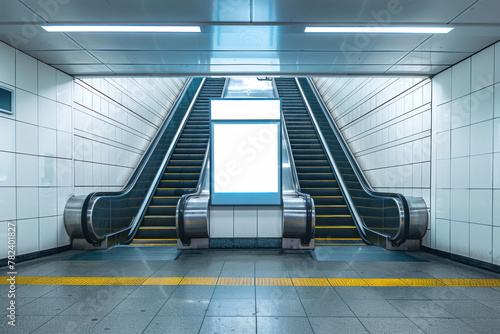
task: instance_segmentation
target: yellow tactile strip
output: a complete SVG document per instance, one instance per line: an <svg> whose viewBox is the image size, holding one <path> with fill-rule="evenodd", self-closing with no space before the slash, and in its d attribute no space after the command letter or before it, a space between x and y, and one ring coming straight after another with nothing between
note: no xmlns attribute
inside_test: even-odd
<svg viewBox="0 0 500 334"><path fill-rule="evenodd" d="M411 278L296 278L256 278L234 277L116 277L64 277L30 276L19 276L15 278L17 284L34 285L130 285L134 286L141 285L221 285L248 286L364 286L380 286L391 287L400 286L423 287L500 287L500 279L433 279ZM10 284L8 276L0 276L0 284Z"/></svg>

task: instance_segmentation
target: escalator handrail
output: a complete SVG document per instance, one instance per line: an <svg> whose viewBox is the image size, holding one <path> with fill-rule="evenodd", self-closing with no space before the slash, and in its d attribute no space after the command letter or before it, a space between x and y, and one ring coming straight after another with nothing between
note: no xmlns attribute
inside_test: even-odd
<svg viewBox="0 0 500 334"><path fill-rule="evenodd" d="M168 115L157 132L135 170L122 190L115 192L95 192L88 195L82 208L82 230L86 241L92 244L99 244L102 239L94 230L92 222L92 214L95 204L100 198L111 197L119 198L124 196L132 191L144 169L152 156L162 137L175 114L194 79L190 78L184 86L175 103L172 107ZM132 221L130 225L127 227L106 235L108 236L130 230L135 226L137 231L140 220L136 217L141 213L141 219L144 213L139 210L139 212ZM173 138L172 143L176 142L178 138ZM202 81L198 90L202 87L204 81ZM167 155L172 151L170 146ZM184 125L185 117L180 127ZM192 101L196 101L196 94ZM149 200L147 195L144 201ZM163 170L160 167L158 173Z"/></svg>
<svg viewBox="0 0 500 334"><path fill-rule="evenodd" d="M152 197L158 186L160 182L165 171L167 165L174 151L178 141L182 133L192 111L199 95L207 78L203 78L201 83L190 104L182 121L162 162L159 168L144 200L138 213L134 219L131 224L131 228L129 234L129 238L126 243L130 243L133 239L139 228L145 213L151 201Z"/></svg>
<svg viewBox="0 0 500 334"><path fill-rule="evenodd" d="M200 196L203 190L203 186L207 173L207 167L209 163L210 159L210 140L207 146L206 151L197 185L195 189L192 193L184 194L178 202L177 207L177 214L176 227L178 238L184 246L189 246L190 242L185 233L184 222L185 205L186 205L188 198L193 197Z"/></svg>
<svg viewBox="0 0 500 334"><path fill-rule="evenodd" d="M364 191L373 197L378 198L390 198L395 201L400 213L400 225L396 236L390 238L391 241L396 244L401 244L407 239L409 228L409 209L408 204L405 198L402 194L396 193L378 192L373 189L365 176L350 149L346 144L337 126L333 120L331 115L327 110L313 81L309 78L306 78L315 97L318 103L327 119L331 129L341 147ZM370 231L370 232L389 237L371 229L365 225L363 220L357 212L354 204L352 208L356 211L355 216L362 224L365 229ZM304 99L307 100L301 88L300 88ZM347 189L344 183L342 186ZM307 101L308 109L310 107ZM300 85L299 81L297 80L298 85ZM352 199L348 196L352 203Z"/></svg>
<svg viewBox="0 0 500 334"><path fill-rule="evenodd" d="M301 192L300 184L292 151L291 146L290 140L288 135L288 131L286 126L286 122L282 118L282 131L286 144L286 148L292 174L292 180L294 187L294 191L296 196L304 198L306 205L307 214L306 217L306 231L302 244L307 246L314 237L314 233L312 223L313 219L312 218L313 210L312 206L314 205L310 195L305 193ZM279 93L276 87L275 81L273 77L273 87L275 87L275 93L277 97L279 97Z"/></svg>
<svg viewBox="0 0 500 334"><path fill-rule="evenodd" d="M362 220L354 205L354 203L348 191L344 181L336 164L332 154L327 145L321 130L314 115L305 95L300 84L299 80L295 78L296 83L307 110L310 116L311 120L321 142L331 166L334 171L336 176L336 180L352 214L354 222L358 230L363 241L368 244L371 244L366 237L366 233L364 224L362 224Z"/></svg>

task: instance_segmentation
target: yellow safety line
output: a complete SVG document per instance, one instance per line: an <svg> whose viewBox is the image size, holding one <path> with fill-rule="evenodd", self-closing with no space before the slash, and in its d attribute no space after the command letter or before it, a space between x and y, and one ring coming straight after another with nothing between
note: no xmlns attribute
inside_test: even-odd
<svg viewBox="0 0 500 334"><path fill-rule="evenodd" d="M399 286L422 287L500 287L500 279L433 279L411 278L264 278L242 277L58 277L36 276L16 276L16 284L33 285L130 285L134 286L143 285L206 285L210 286L221 285L250 286L369 286L385 286L394 287ZM9 277L5 276L0 276L0 284L5 285L10 285Z"/></svg>
<svg viewBox="0 0 500 334"><path fill-rule="evenodd" d="M133 246L177 246L177 243L131 243L128 245Z"/></svg>
<svg viewBox="0 0 500 334"><path fill-rule="evenodd" d="M133 239L136 241L167 241L178 240L174 238L170 238L168 239Z"/></svg>
<svg viewBox="0 0 500 334"><path fill-rule="evenodd" d="M364 243L315 243L316 246L368 246Z"/></svg>
<svg viewBox="0 0 500 334"><path fill-rule="evenodd" d="M334 241L360 241L363 239L359 238L315 238L315 240L327 241L331 240Z"/></svg>

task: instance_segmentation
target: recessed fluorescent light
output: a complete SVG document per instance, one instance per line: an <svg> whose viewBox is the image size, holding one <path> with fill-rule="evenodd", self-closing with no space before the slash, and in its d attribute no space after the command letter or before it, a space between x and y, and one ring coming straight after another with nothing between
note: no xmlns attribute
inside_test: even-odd
<svg viewBox="0 0 500 334"><path fill-rule="evenodd" d="M200 27L198 26L165 26L125 25L97 25L93 26L89 25L45 25L41 27L49 32L201 32Z"/></svg>
<svg viewBox="0 0 500 334"><path fill-rule="evenodd" d="M305 30L306 33L310 32L323 33L390 33L413 34L438 34L447 33L454 29L453 27L386 27L368 26L360 27L346 26L344 27L306 27Z"/></svg>

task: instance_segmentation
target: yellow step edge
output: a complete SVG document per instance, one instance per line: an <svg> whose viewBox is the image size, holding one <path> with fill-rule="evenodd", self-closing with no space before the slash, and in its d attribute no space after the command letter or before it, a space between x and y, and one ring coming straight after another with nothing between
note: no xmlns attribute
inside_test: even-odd
<svg viewBox="0 0 500 334"><path fill-rule="evenodd" d="M165 239L134 239L134 241L169 241L178 240L175 238L169 238Z"/></svg>
<svg viewBox="0 0 500 334"><path fill-rule="evenodd" d="M133 243L128 244L131 246L177 246L177 243L139 243L137 244Z"/></svg>
<svg viewBox="0 0 500 334"><path fill-rule="evenodd" d="M330 243L315 243L316 246L368 246L364 243Z"/></svg>

